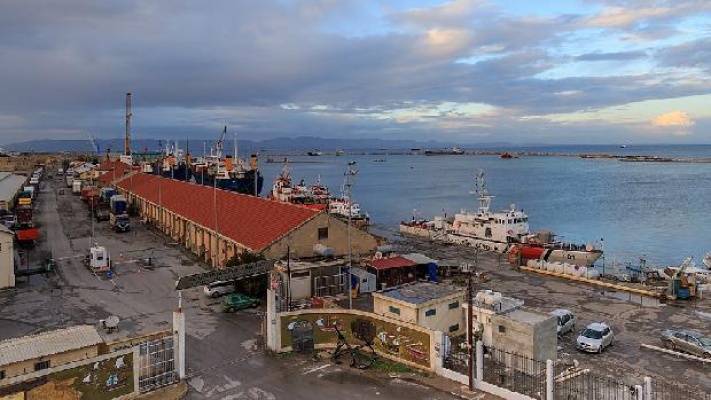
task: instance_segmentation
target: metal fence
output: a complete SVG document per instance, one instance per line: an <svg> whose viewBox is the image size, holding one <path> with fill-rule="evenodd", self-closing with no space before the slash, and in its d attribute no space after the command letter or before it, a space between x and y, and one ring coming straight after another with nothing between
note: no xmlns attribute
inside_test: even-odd
<svg viewBox="0 0 711 400"><path fill-rule="evenodd" d="M174 345L172 336L141 343L139 345L139 388L141 393L149 392L158 388L164 386L177 382L178 378L175 370L174 353Z"/></svg>
<svg viewBox="0 0 711 400"><path fill-rule="evenodd" d="M510 352L492 347L485 347L483 369L485 382L519 393L526 395L535 399L545 399L546 387L546 363Z"/></svg>
<svg viewBox="0 0 711 400"><path fill-rule="evenodd" d="M444 335L442 354L443 356L443 367L447 369L463 375L469 375L469 356L468 347L466 341L466 335L462 335L451 337ZM474 362L476 357L472 357Z"/></svg>
<svg viewBox="0 0 711 400"><path fill-rule="evenodd" d="M652 381L651 398L645 397L645 400L711 400L711 394L705 393L701 390L684 387L677 385L667 384L656 381Z"/></svg>
<svg viewBox="0 0 711 400"><path fill-rule="evenodd" d="M555 374L555 382L554 391L556 400L637 400L638 397L636 385L641 385L642 382L630 383L596 374L587 369L581 369L572 367Z"/></svg>

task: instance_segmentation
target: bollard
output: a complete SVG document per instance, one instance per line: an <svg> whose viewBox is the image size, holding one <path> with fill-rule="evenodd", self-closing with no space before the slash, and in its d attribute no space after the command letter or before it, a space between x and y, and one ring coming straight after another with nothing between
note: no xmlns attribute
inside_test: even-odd
<svg viewBox="0 0 711 400"><path fill-rule="evenodd" d="M643 390L642 385L635 385L635 389L637 400L644 400L644 394Z"/></svg>
<svg viewBox="0 0 711 400"><path fill-rule="evenodd" d="M484 355L483 342L480 340L476 342L476 364L475 362L476 370L476 382L483 382L483 365Z"/></svg>
<svg viewBox="0 0 711 400"><path fill-rule="evenodd" d="M647 400L652 400L652 382L651 377L646 377L644 378L645 390L644 399Z"/></svg>
<svg viewBox="0 0 711 400"><path fill-rule="evenodd" d="M554 389L555 383L554 378L555 374L554 369L554 364L553 360L546 360L546 395L547 393L546 399L554 399Z"/></svg>

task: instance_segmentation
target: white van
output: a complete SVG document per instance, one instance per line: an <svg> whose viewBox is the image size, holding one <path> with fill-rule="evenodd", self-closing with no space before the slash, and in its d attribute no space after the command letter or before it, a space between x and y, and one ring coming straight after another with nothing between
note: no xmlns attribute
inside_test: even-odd
<svg viewBox="0 0 711 400"><path fill-rule="evenodd" d="M557 317L557 334L560 336L574 330L576 319L575 315L571 311L564 309L555 309L550 314Z"/></svg>
<svg viewBox="0 0 711 400"><path fill-rule="evenodd" d="M215 281L204 286L203 290L206 295L210 297L216 298L226 294L234 292L235 288L233 282L229 281Z"/></svg>

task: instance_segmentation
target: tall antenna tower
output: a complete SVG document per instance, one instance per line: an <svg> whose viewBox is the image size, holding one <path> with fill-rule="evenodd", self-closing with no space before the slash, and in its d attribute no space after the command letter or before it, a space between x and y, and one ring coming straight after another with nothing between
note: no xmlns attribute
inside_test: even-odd
<svg viewBox="0 0 711 400"><path fill-rule="evenodd" d="M125 116L126 120L125 127L126 127L124 143L124 155L131 155L130 143L131 127L131 119L132 115L131 104L131 92L126 93L126 114Z"/></svg>

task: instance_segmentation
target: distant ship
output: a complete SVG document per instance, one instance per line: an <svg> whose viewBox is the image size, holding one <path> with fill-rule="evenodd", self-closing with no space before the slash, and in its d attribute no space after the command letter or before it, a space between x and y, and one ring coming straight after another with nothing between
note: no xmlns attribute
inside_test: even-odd
<svg viewBox="0 0 711 400"><path fill-rule="evenodd" d="M223 156L223 142L227 132L226 125L214 148L210 148L210 154L197 158L195 162L191 163L190 167L192 175L196 183L245 194L258 196L262 189L264 179L258 169L258 162L256 154L252 154L248 166L246 160L237 157L235 141L235 156Z"/></svg>
<svg viewBox="0 0 711 400"><path fill-rule="evenodd" d="M319 150L317 149L313 151L309 151L308 154L307 152L308 156L320 156L324 154Z"/></svg>
<svg viewBox="0 0 711 400"><path fill-rule="evenodd" d="M163 156L155 162L151 169L153 173L168 178L184 181L189 181L192 177L192 171L189 164L189 153L184 152L179 146L177 142L167 142L164 151Z"/></svg>
<svg viewBox="0 0 711 400"><path fill-rule="evenodd" d="M325 210L328 206L331 196L328 188L320 184L320 178L315 185L307 186L303 180L296 186L293 186L288 160L284 159L282 171L276 178L271 191L266 198L276 201L293 203L319 210Z"/></svg>

